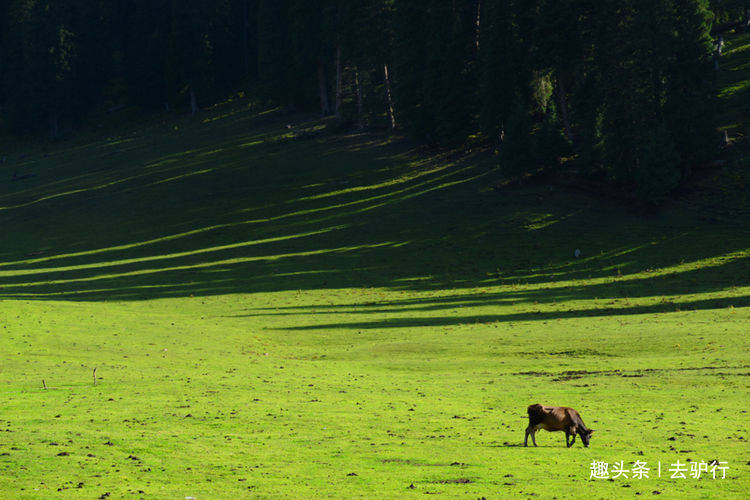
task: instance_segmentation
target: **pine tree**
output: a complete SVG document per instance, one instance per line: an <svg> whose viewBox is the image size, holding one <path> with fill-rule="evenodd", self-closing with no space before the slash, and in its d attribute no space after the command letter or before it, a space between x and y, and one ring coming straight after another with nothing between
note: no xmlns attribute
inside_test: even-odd
<svg viewBox="0 0 750 500"><path fill-rule="evenodd" d="M711 88L709 58L711 48L704 1L691 2L636 0L621 1L607 0L610 13L617 14L618 24L610 28L607 38L602 37L597 48L597 63L600 76L599 85L602 93L601 146L605 167L614 180L630 183L641 198L659 202L674 189L689 170L689 166L710 150L712 140L710 100Z"/></svg>
<svg viewBox="0 0 750 500"><path fill-rule="evenodd" d="M259 0L257 14L258 75L267 95L284 105L291 105L290 71L291 57L288 39L288 21L287 17L288 7L288 0Z"/></svg>
<svg viewBox="0 0 750 500"><path fill-rule="evenodd" d="M390 0L362 0L358 3L339 1L340 15L340 35L344 61L351 66L353 91L355 95L356 121L361 125L367 122L390 127L395 120L392 115L393 103L393 94L389 90L386 80L386 69L391 77L393 66L393 45L394 41L392 4Z"/></svg>
<svg viewBox="0 0 750 500"><path fill-rule="evenodd" d="M435 137L446 143L463 141L468 135L476 130L477 79L476 74L476 2L435 2L430 16L429 31L427 35L427 47L428 61L423 83L425 100L431 111L430 121Z"/></svg>
<svg viewBox="0 0 750 500"><path fill-rule="evenodd" d="M70 118L83 112L79 106L83 99L83 89L76 85L76 77L81 65L77 35L73 30L74 21L73 17L74 11L69 5L50 1L16 1L9 6L9 26L6 34L4 60L8 62L3 75L4 109L8 124L12 131L27 133L46 131L51 138L56 139L60 137L63 128Z"/></svg>
<svg viewBox="0 0 750 500"><path fill-rule="evenodd" d="M586 52L585 48L586 24L590 15L590 4L576 0L543 0L539 3L534 32L534 62L536 67L544 71L550 71L555 87L554 93L560 120L567 140L574 143L576 137L574 109L571 109L571 101L580 91L587 77Z"/></svg>
<svg viewBox="0 0 750 500"><path fill-rule="evenodd" d="M409 131L424 138L446 142L461 142L474 126L477 82L475 75L476 53L476 2L418 2L402 0L395 3L394 87L394 92L402 121Z"/></svg>
<svg viewBox="0 0 750 500"><path fill-rule="evenodd" d="M485 0L482 5L482 13L479 42L481 71L480 76L481 129L490 138L491 142L500 147L505 140L514 140L525 141L531 130L513 130L510 136L506 137L507 126L526 128L529 122L522 116L516 115L529 113L529 99L528 87L531 77L529 46L525 42L522 36L523 23L520 15L524 6L523 2L512 0ZM522 151L526 149L522 144L514 150Z"/></svg>
<svg viewBox="0 0 750 500"><path fill-rule="evenodd" d="M124 56L124 76L130 102L147 107L174 107L173 92L176 85L169 59L169 48L172 25L172 17L171 0L135 0L131 7L128 28L123 46Z"/></svg>
<svg viewBox="0 0 750 500"><path fill-rule="evenodd" d="M212 4L201 0L172 0L170 14L171 22L168 47L168 68L171 72L170 77L173 86L170 90L175 99L184 98L189 101L191 111L194 115L198 110L198 96L212 91L214 82L212 69L213 47L213 41L210 36L211 24L216 13L212 8Z"/></svg>
<svg viewBox="0 0 750 500"><path fill-rule="evenodd" d="M658 154L659 148L658 140L663 141L661 146L665 151L675 148L666 131L659 103L661 96L661 71L660 43L664 42L664 32L668 30L669 16L662 8L663 4L655 5L655 9L640 10L646 0L605 0L598 13L604 14L605 10L617 21L608 27L609 39L601 39L597 48L596 63L601 76L599 83L602 92L601 145L604 164L611 178L620 181L632 183L635 188L654 196L649 175L667 190L673 188L676 182L676 165L663 163L665 158ZM668 171L674 175L655 174Z"/></svg>
<svg viewBox="0 0 750 500"><path fill-rule="evenodd" d="M740 21L746 16L746 11L748 3L747 0L711 0L705 8L709 9L716 22L723 23L725 22Z"/></svg>
<svg viewBox="0 0 750 500"><path fill-rule="evenodd" d="M394 0L393 31L394 29L391 74L393 81L393 94L398 112L397 121L407 130L420 137L429 137L431 128L428 105L425 99L424 75L428 72L427 66L428 54L426 40L427 36L425 18L430 15L432 2L425 0Z"/></svg>
<svg viewBox="0 0 750 500"><path fill-rule="evenodd" d="M665 93L664 111L670 124L670 130L680 155L684 175L689 174L691 165L707 160L716 146L717 141L715 129L714 111L716 103L714 96L714 84L711 66L712 42L710 34L710 11L705 0L686 0L674 3L676 11L673 40L669 53L669 63Z"/></svg>

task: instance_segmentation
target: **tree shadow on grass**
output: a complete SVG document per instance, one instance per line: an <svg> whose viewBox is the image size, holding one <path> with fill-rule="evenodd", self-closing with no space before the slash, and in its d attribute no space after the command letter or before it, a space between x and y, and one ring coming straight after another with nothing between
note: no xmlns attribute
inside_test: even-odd
<svg viewBox="0 0 750 500"><path fill-rule="evenodd" d="M475 154L459 159L417 156L409 143L375 135L294 137L284 125L284 116L267 116L248 134L244 115L230 115L176 134L137 137L103 165L100 157L89 161L70 150L59 154L68 162L59 167L56 155L37 161L38 185L0 188L0 222L8 234L0 261L0 298L89 301L128 300L284 291L381 287L393 290L444 294L368 304L339 304L324 308L327 313L425 312L496 305L526 304L710 293L750 284L750 234L739 225L700 225L678 216L641 220L603 202L542 186L501 190L488 189L503 175L492 160ZM378 328L657 312L692 307L698 309L746 305L747 296L733 298L680 300L658 305L476 315L330 324L331 328ZM270 314L319 314L319 308L248 312L247 316ZM575 248L582 249L582 259L573 258Z"/></svg>
<svg viewBox="0 0 750 500"><path fill-rule="evenodd" d="M544 321L560 319L633 315L662 313L680 311L692 311L733 307L750 307L750 295L723 299L711 299L687 301L677 303L669 302L645 306L606 308L586 308L563 311L534 311L504 314L467 315L451 316L427 317L391 318L372 321L313 324L280 328L284 330L319 330L326 329L365 330L369 329L380 330L395 328L408 328L484 324L489 324L501 322Z"/></svg>

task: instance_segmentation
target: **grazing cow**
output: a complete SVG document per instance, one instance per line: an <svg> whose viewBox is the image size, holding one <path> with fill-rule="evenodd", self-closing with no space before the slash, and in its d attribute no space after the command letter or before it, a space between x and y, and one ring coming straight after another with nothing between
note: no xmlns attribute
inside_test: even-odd
<svg viewBox="0 0 750 500"><path fill-rule="evenodd" d="M565 407L560 407L544 406L539 404L535 404L528 407L529 425L526 430L524 444L527 447L528 438L531 434L533 445L537 446L535 439L535 434L537 430L544 429L549 432L562 431L566 432L566 443L569 448L574 444L576 438L576 434L580 435L582 441L585 447L588 447L591 435L594 431L586 427L577 411L571 408ZM569 439L572 435L572 441Z"/></svg>

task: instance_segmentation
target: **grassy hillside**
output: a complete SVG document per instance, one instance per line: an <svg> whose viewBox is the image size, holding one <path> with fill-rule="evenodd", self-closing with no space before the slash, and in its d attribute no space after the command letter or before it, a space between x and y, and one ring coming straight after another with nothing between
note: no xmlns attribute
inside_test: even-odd
<svg viewBox="0 0 750 500"><path fill-rule="evenodd" d="M665 212L644 219L604 200L546 185L492 190L505 176L490 157L427 154L408 142L377 135L326 136L317 122L287 116L240 99L204 112L199 119L163 120L107 134L93 133L55 146L14 146L0 172L0 318L2 357L0 384L0 498L135 496L162 498L314 497L419 497L427 493L466 497L610 497L648 495L742 498L749 489L747 412L750 335L750 215L740 196L745 164L739 147L729 167L709 174ZM590 448L565 449L563 434L538 434L539 448L522 448L527 405L537 402L575 407L595 433ZM646 461L653 470L649 479L589 480L591 461ZM728 461L727 479L671 479L668 469L675 462Z"/></svg>

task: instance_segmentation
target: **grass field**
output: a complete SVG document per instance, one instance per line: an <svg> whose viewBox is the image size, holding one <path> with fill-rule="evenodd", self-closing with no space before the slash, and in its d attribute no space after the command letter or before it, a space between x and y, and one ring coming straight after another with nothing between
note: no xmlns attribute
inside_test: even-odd
<svg viewBox="0 0 750 500"><path fill-rule="evenodd" d="M0 348L0 498L115 498L366 497L370 498L473 497L613 498L661 494L663 498L745 498L749 489L750 214L736 182L728 187L711 180L658 215L636 216L608 201L546 185L493 189L505 177L490 157L427 154L405 141L377 135L324 135L315 121L294 120L241 99L203 112L199 119L167 119L113 133L93 132L56 145L13 150L0 173ZM536 402L575 407L595 433L590 448L565 448L563 434L538 434L539 449L522 447L527 405ZM646 461L652 469L649 479L590 480L591 461ZM726 479L672 479L668 469L676 462L727 461ZM734 205L709 204L731 190ZM747 171L736 161L722 179Z"/></svg>

